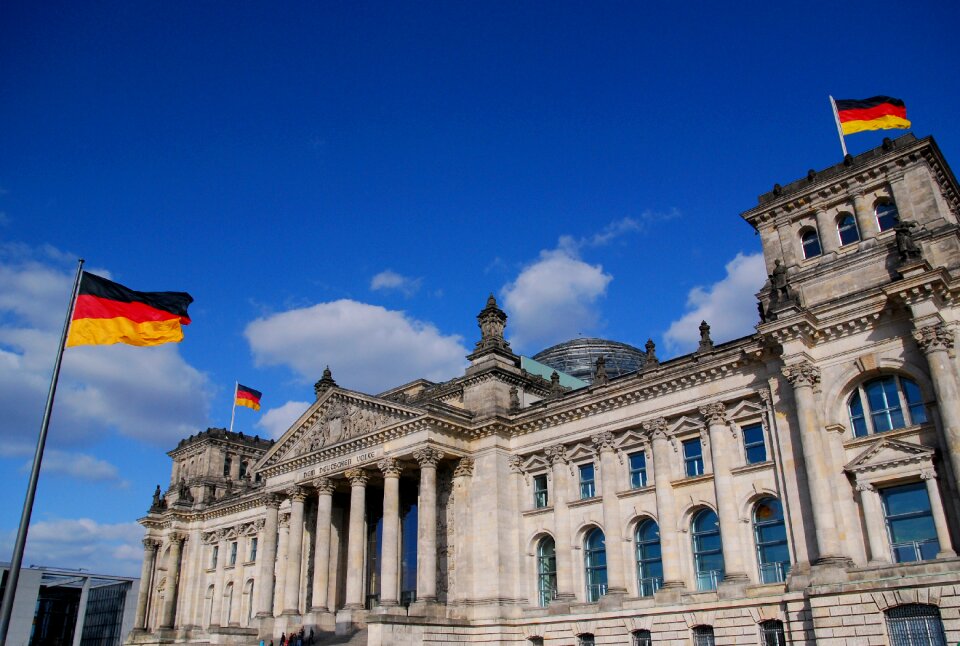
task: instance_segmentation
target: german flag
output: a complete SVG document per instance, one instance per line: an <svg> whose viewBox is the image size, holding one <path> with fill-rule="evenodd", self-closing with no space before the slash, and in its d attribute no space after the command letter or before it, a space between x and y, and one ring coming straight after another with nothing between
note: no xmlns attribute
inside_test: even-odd
<svg viewBox="0 0 960 646"><path fill-rule="evenodd" d="M254 410L260 410L260 400L262 396L261 392L251 388L242 385L238 383L236 389L235 405L248 407Z"/></svg>
<svg viewBox="0 0 960 646"><path fill-rule="evenodd" d="M103 345L121 343L138 346L150 346L182 341L183 337L181 326L191 323L186 311L193 298L185 292L138 292L106 279L83 271L66 346L93 345Z"/></svg>
<svg viewBox="0 0 960 646"><path fill-rule="evenodd" d="M911 127L911 123L906 117L905 105L902 100L886 96L878 96L863 100L839 99L835 101L836 110L843 134L847 135L863 131L885 129L906 129Z"/></svg>

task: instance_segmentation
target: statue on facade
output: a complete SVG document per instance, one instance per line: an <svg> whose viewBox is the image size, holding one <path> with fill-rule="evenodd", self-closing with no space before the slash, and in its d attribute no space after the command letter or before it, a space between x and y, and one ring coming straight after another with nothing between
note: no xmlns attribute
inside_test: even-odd
<svg viewBox="0 0 960 646"><path fill-rule="evenodd" d="M178 497L177 502L182 504L185 503L194 503L194 498L184 478L181 478L178 487Z"/></svg>
<svg viewBox="0 0 960 646"><path fill-rule="evenodd" d="M609 378L605 366L605 359L603 354L596 359L595 370L593 380L593 385L603 385L609 382Z"/></svg>
<svg viewBox="0 0 960 646"><path fill-rule="evenodd" d="M916 222L908 220L901 220L894 226L896 246L901 264L922 259L922 251L913 236L912 229L919 228L919 226Z"/></svg>
<svg viewBox="0 0 960 646"><path fill-rule="evenodd" d="M772 312L791 306L800 307L799 299L796 293L790 285L787 269L778 258L775 262L775 267L773 271L769 276L770 288L770 302L767 311L767 318L774 321L776 317Z"/></svg>
<svg viewBox="0 0 960 646"><path fill-rule="evenodd" d="M161 491L160 485L158 484L155 489L152 500L152 507L160 507Z"/></svg>

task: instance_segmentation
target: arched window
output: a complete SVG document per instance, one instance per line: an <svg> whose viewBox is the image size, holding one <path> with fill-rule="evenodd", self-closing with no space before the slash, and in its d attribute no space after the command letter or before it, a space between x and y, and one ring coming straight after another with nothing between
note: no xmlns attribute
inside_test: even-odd
<svg viewBox="0 0 960 646"><path fill-rule="evenodd" d="M717 585L723 576L724 566L721 538L718 518L715 512L709 509L704 509L697 513L692 522L692 530L693 550L697 580L697 590L702 591L716 590Z"/></svg>
<svg viewBox="0 0 960 646"><path fill-rule="evenodd" d="M223 597L222 612L220 620L220 624L223 626L229 625L232 612L234 587L232 582L227 584Z"/></svg>
<svg viewBox="0 0 960 646"><path fill-rule="evenodd" d="M530 646L544 646L544 641L543 637L539 637L535 636L536 637L529 637L527 640Z"/></svg>
<svg viewBox="0 0 960 646"><path fill-rule="evenodd" d="M946 639L939 611L936 606L924 604L906 604L889 609L885 613L888 633L890 637L890 643L896 646L946 646Z"/></svg>
<svg viewBox="0 0 960 646"><path fill-rule="evenodd" d="M663 572L661 556L661 546L659 528L655 521L648 519L638 525L635 536L637 563L638 588L639 596L644 597L652 596L661 587L663 580Z"/></svg>
<svg viewBox="0 0 960 646"><path fill-rule="evenodd" d="M891 375L868 381L862 384L853 392L848 401L848 410L854 435L859 437L865 436L869 433L878 433L914 425L926 423L927 419L920 390L916 383L904 377ZM864 400L867 404L866 412L863 404Z"/></svg>
<svg viewBox="0 0 960 646"><path fill-rule="evenodd" d="M847 245L859 241L860 237L856 222L854 216L849 213L842 213L837 220L837 228L841 246Z"/></svg>
<svg viewBox="0 0 960 646"><path fill-rule="evenodd" d="M578 646L595 646L595 636L591 633L581 633L578 637Z"/></svg>
<svg viewBox="0 0 960 646"><path fill-rule="evenodd" d="M604 533L599 528L595 528L588 533L585 540L584 549L586 584L586 597L588 602L596 602L600 596L606 594L607 580L605 544Z"/></svg>
<svg viewBox="0 0 960 646"><path fill-rule="evenodd" d="M228 455L224 457L223 470L223 477L229 477L232 465L232 458Z"/></svg>
<svg viewBox="0 0 960 646"><path fill-rule="evenodd" d="M543 607L547 606L555 596L557 580L555 542L553 538L548 536L544 538L539 542L537 550L537 568L539 605Z"/></svg>
<svg viewBox="0 0 960 646"><path fill-rule="evenodd" d="M242 479L246 476L248 467L247 461L241 460L239 464L239 478Z"/></svg>
<svg viewBox="0 0 960 646"><path fill-rule="evenodd" d="M642 629L640 630L633 631L632 636L632 646L652 646L652 638L651 631Z"/></svg>
<svg viewBox="0 0 960 646"><path fill-rule="evenodd" d="M693 646L715 646L714 632L712 626L701 625L693 627Z"/></svg>
<svg viewBox="0 0 960 646"><path fill-rule="evenodd" d="M204 616L206 620L206 626L211 626L213 622L213 616L215 588L214 585L210 585L207 589L204 601L205 607Z"/></svg>
<svg viewBox="0 0 960 646"><path fill-rule="evenodd" d="M774 498L765 498L755 504L753 516L754 531L759 567L760 579L761 583L776 583L783 582L790 568L790 561L783 514L780 501Z"/></svg>
<svg viewBox="0 0 960 646"><path fill-rule="evenodd" d="M940 548L925 482L907 484L879 489L894 562L901 563L935 559Z"/></svg>
<svg viewBox="0 0 960 646"><path fill-rule="evenodd" d="M244 602L246 605L246 611L245 615L246 619L246 626L253 618L255 613L254 612L255 600L253 595L254 587L254 579L249 579L245 585L244 594Z"/></svg>
<svg viewBox="0 0 960 646"><path fill-rule="evenodd" d="M778 620L770 620L760 623L761 639L762 646L786 646L783 623Z"/></svg>
<svg viewBox="0 0 960 646"><path fill-rule="evenodd" d="M816 229L808 228L803 231L801 235L801 241L803 253L803 258L808 259L821 255L822 252L821 245L818 233Z"/></svg>
<svg viewBox="0 0 960 646"><path fill-rule="evenodd" d="M899 214L896 205L891 201L885 199L877 203L875 209L875 213L877 220L878 227L881 232L891 229L899 222Z"/></svg>

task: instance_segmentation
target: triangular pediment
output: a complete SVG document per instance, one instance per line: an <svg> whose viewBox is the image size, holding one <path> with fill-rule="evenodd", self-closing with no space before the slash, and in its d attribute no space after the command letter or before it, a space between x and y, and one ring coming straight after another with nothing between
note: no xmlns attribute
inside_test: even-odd
<svg viewBox="0 0 960 646"><path fill-rule="evenodd" d="M595 456L595 450L592 444L578 443L567 449L567 459L572 462L586 459L588 458L592 460Z"/></svg>
<svg viewBox="0 0 960 646"><path fill-rule="evenodd" d="M918 464L931 462L934 454L934 449L916 444L893 439L879 438L858 456L843 468L847 471L853 473L864 471L870 471L899 466L912 463Z"/></svg>
<svg viewBox="0 0 960 646"><path fill-rule="evenodd" d="M740 400L733 408L728 411L727 415L728 419L735 420L740 420L748 418L753 418L762 417L764 410L762 404L746 400Z"/></svg>
<svg viewBox="0 0 960 646"><path fill-rule="evenodd" d="M669 424L669 434L672 436L682 435L691 432L701 432L705 427L702 420L697 419L686 416L682 416Z"/></svg>
<svg viewBox="0 0 960 646"><path fill-rule="evenodd" d="M521 469L523 473L536 472L543 470L549 470L550 466L544 456L540 454L533 454L521 463Z"/></svg>
<svg viewBox="0 0 960 646"><path fill-rule="evenodd" d="M615 440L615 446L617 449L630 448L637 446L648 444L647 434L639 429L630 429Z"/></svg>
<svg viewBox="0 0 960 646"><path fill-rule="evenodd" d="M421 416L424 412L394 402L339 389L331 389L312 405L284 434L264 456L257 465L257 469L286 461L291 458L323 450L390 427Z"/></svg>

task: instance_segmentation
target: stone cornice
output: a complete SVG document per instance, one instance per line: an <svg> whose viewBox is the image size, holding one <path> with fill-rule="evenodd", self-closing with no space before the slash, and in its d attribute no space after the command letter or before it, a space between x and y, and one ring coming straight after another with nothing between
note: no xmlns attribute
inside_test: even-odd
<svg viewBox="0 0 960 646"><path fill-rule="evenodd" d="M883 292L890 298L901 302L909 306L929 300L933 300L936 305L941 308L945 306L954 304L957 300L955 292L960 291L960 284L952 278L948 270L942 267L938 267L925 272L895 281L883 287Z"/></svg>

